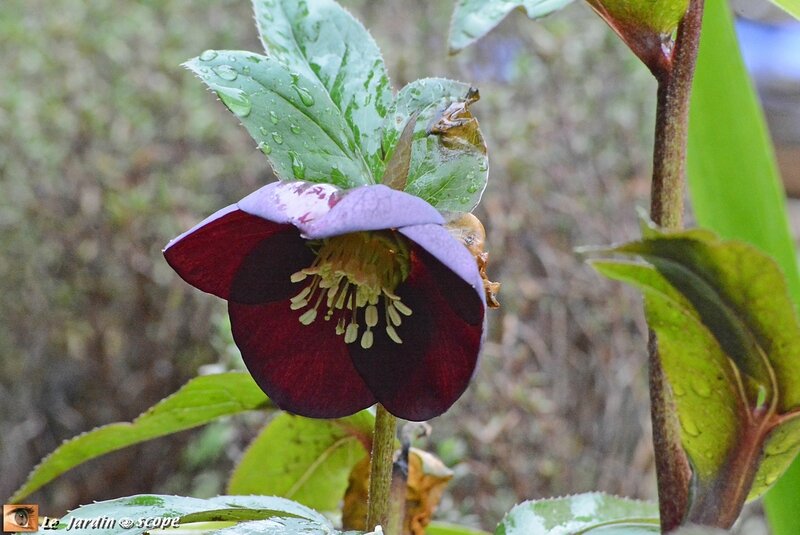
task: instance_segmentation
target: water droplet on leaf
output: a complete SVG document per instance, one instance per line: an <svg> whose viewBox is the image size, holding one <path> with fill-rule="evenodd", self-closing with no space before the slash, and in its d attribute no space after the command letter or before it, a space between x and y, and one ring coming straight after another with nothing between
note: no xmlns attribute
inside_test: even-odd
<svg viewBox="0 0 800 535"><path fill-rule="evenodd" d="M278 122L278 118L277 114L273 111L270 111L269 114L270 120L272 123L273 124L277 124Z"/></svg>
<svg viewBox="0 0 800 535"><path fill-rule="evenodd" d="M244 117L248 116L251 110L252 106L250 99L244 91L235 88L217 87L215 90L220 99L230 110L232 112L239 117Z"/></svg>
<svg viewBox="0 0 800 535"><path fill-rule="evenodd" d="M291 166L294 177L301 180L305 178L305 167L304 163L300 160L298 154L292 151L288 151L291 159Z"/></svg>
<svg viewBox="0 0 800 535"><path fill-rule="evenodd" d="M315 102L313 97L306 88L296 85L292 85L293 89L295 90L299 97L301 101L304 105L309 107L315 104Z"/></svg>
<svg viewBox="0 0 800 535"><path fill-rule="evenodd" d="M711 393L711 388L707 381L699 376L691 376L691 386L694 392L698 395L704 398L710 397Z"/></svg>
<svg viewBox="0 0 800 535"><path fill-rule="evenodd" d="M470 193L474 193L478 191L479 187L478 183L477 182L473 182L468 185L467 191Z"/></svg>
<svg viewBox="0 0 800 535"><path fill-rule="evenodd" d="M210 61L214 59L218 56L218 53L214 50L208 49L210 50L206 50L200 54L199 59L202 61Z"/></svg>
<svg viewBox="0 0 800 535"><path fill-rule="evenodd" d="M262 142L258 144L258 147L260 151L266 155L267 155L271 154L272 150L271 146L264 142Z"/></svg>
<svg viewBox="0 0 800 535"><path fill-rule="evenodd" d="M238 77L238 73L234 69L228 65L220 65L212 68L213 72L222 79L228 81L234 81Z"/></svg>
<svg viewBox="0 0 800 535"><path fill-rule="evenodd" d="M689 436L696 437L700 435L700 431L695 423L691 418L685 416L680 419L681 427Z"/></svg>
<svg viewBox="0 0 800 535"><path fill-rule="evenodd" d="M758 388L756 404L756 407L760 407L764 406L767 400L767 390L765 386L759 383Z"/></svg>
<svg viewBox="0 0 800 535"><path fill-rule="evenodd" d="M262 126L260 128L259 126L259 131L263 137L268 135L268 132L266 128Z"/></svg>
<svg viewBox="0 0 800 535"><path fill-rule="evenodd" d="M279 145L283 143L283 139L280 133L278 132L273 132L272 135L273 140Z"/></svg>
<svg viewBox="0 0 800 535"><path fill-rule="evenodd" d="M295 134L300 134L301 130L301 129L298 125L294 124L291 124L290 126L290 130Z"/></svg>

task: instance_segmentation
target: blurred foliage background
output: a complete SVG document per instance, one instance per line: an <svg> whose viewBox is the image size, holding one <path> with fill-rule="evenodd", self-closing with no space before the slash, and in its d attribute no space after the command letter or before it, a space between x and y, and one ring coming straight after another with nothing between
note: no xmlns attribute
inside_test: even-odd
<svg viewBox="0 0 800 535"><path fill-rule="evenodd" d="M179 64L207 48L260 50L248 0L135 1L5 0L0 18L0 66L5 75L0 94L0 287L3 297L0 332L0 498L10 495L37 461L65 439L105 423L131 419L195 375L199 368L224 369L240 365L227 329L224 302L193 290L168 268L160 252L166 242L210 213L274 179L265 159L236 119ZM452 2L348 0L343 2L367 25L383 51L395 87L424 76L447 76L479 86L482 98L474 108L490 146L490 181L478 214L488 228L491 278L503 282L500 311L492 312L481 367L470 389L451 411L435 420L429 444L456 473L438 517L493 528L504 512L521 499L595 490L643 498L654 498L655 487L649 429L649 406L644 365L646 330L636 294L598 276L572 251L575 246L623 241L638 236L635 207L647 205L655 86L649 74L586 6L578 3L537 24L516 12L484 40L455 57L447 57L446 41ZM142 492L167 492L205 496L220 493L235 460L267 416L253 415L124 450L70 472L30 498L50 516L82 503Z"/></svg>

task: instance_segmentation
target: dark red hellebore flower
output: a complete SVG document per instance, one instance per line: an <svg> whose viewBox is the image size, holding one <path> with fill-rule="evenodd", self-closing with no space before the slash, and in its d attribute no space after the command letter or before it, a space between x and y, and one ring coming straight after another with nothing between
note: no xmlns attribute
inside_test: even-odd
<svg viewBox="0 0 800 535"><path fill-rule="evenodd" d="M279 407L299 415L322 418L344 417L380 401L394 415L409 420L427 420L444 412L462 395L473 374L482 340L485 301L483 285L474 256L444 228L441 213L420 198L376 184L343 191L333 185L302 182L272 182L233 205L219 211L169 243L164 252L167 262L191 285L227 300L234 338L248 368L258 384Z"/></svg>

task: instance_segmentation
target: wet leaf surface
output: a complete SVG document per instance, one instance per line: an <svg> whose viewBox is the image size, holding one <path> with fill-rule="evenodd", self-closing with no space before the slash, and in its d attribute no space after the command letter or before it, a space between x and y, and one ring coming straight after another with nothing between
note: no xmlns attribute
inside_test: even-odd
<svg viewBox="0 0 800 535"><path fill-rule="evenodd" d="M524 8L528 16L533 19L540 18L560 9L568 4L573 0L459 0L456 6L451 23L449 42L451 53L455 53L475 42L494 28L513 10L517 8Z"/></svg>
<svg viewBox="0 0 800 535"><path fill-rule="evenodd" d="M339 507L351 471L358 462L368 456L374 422L374 416L366 410L350 417L332 420L316 420L282 413L268 424L250 445L232 475L228 485L228 492L235 494L258 494L283 496L320 511L335 512Z"/></svg>
<svg viewBox="0 0 800 535"><path fill-rule="evenodd" d="M495 535L534 535L615 534L638 535L660 533L658 518L658 509L655 504L616 497L600 493L588 493L566 497L524 502L514 507L503 519L495 531Z"/></svg>
<svg viewBox="0 0 800 535"><path fill-rule="evenodd" d="M647 227L644 239L610 249L605 252L643 258L649 264L639 264L621 260L596 260L591 263L604 275L630 283L645 292L647 321L657 334L660 354L674 396L682 429L682 441L689 455L698 480L693 508L696 515L762 494L788 466L800 448L800 377L798 373L800 348L800 327L781 271L773 260L746 243L720 240L712 232L697 230L667 233Z"/></svg>

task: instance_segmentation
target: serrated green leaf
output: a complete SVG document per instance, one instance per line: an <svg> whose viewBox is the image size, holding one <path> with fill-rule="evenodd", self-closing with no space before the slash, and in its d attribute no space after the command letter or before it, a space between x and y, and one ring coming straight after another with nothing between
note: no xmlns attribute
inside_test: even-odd
<svg viewBox="0 0 800 535"><path fill-rule="evenodd" d="M774 4L778 6L788 13L797 19L800 19L800 0L769 0Z"/></svg>
<svg viewBox="0 0 800 535"><path fill-rule="evenodd" d="M315 80L330 95L331 101L345 121L372 173L372 184L383 174L383 158L380 150L381 129L392 100L392 92L384 63L377 45L363 25L332 0L253 0L256 20L261 39L267 53L291 70L310 80Z"/></svg>
<svg viewBox="0 0 800 535"><path fill-rule="evenodd" d="M262 390L257 386L248 373L230 372L216 375L201 376L193 379L175 393L161 401L131 422L122 422L105 425L66 441L34 468L21 488L16 491L9 501L18 502L50 481L74 467L102 455L132 445L204 424L224 416L266 407L269 402Z"/></svg>
<svg viewBox="0 0 800 535"><path fill-rule="evenodd" d="M244 522L231 527L209 532L214 535L329 535L333 535L343 533L329 526L321 525L318 523L303 519L289 518L283 519L274 519L250 522Z"/></svg>
<svg viewBox="0 0 800 535"><path fill-rule="evenodd" d="M495 535L541 535L610 534L615 533L633 535L660 533L657 505L651 503L632 500L599 493L588 493L566 497L524 502L511 509L502 520L495 531Z"/></svg>
<svg viewBox="0 0 800 535"><path fill-rule="evenodd" d="M475 42L497 26L513 9L522 7L531 19L540 18L560 9L568 4L573 0L459 0L456 5L451 23L449 40L451 53L455 53Z"/></svg>
<svg viewBox="0 0 800 535"><path fill-rule="evenodd" d="M315 420L287 414L281 414L268 424L248 448L235 470L228 485L228 492L239 494L266 494L282 496L322 511L334 511L338 509L346 488L349 474L354 466L368 454L367 446L371 439L374 417L369 411L362 411L350 417L333 420Z"/></svg>
<svg viewBox="0 0 800 535"><path fill-rule="evenodd" d="M214 509L188 514L181 517L179 522L182 524L202 522L234 522L262 520L277 516L290 517L299 517L296 514L274 509L229 508L223 509Z"/></svg>
<svg viewBox="0 0 800 535"><path fill-rule="evenodd" d="M386 122L383 143L385 153L391 158L404 128L414 114L418 114L414 131L411 159L405 191L422 198L441 211L471 211L479 202L488 178L488 160L485 147L472 145L471 141L465 141L457 146L448 147L441 137L427 132L433 122L453 103L464 102L470 89L468 85L447 79L429 78L413 82L405 86L398 94L395 105ZM476 120L474 126L478 144L484 143Z"/></svg>
<svg viewBox="0 0 800 535"><path fill-rule="evenodd" d="M344 117L320 82L301 73L292 72L284 65L272 58L242 51L209 51L185 63L222 101L241 121L268 159L278 177L284 180L301 180L330 183L346 188L372 183L371 173L361 155L353 134Z"/></svg>
<svg viewBox="0 0 800 535"><path fill-rule="evenodd" d="M643 257L650 265L633 264L615 260L593 261L593 265L606 276L633 284L645 292L647 321L657 334L661 359L675 399L682 430L682 440L698 480L694 508L717 507L722 501L745 500L752 476L749 499L759 496L783 473L800 448L800 428L795 421L800 417L800 327L783 276L773 260L744 242L722 241L708 232L686 231L666 234L651 230L648 238L611 249L607 252Z"/></svg>
<svg viewBox="0 0 800 535"><path fill-rule="evenodd" d="M208 499L162 495L137 495L85 505L73 510L59 520L59 529L65 529L75 535L88 535L100 533L107 535L138 535L151 532L160 527L167 528L167 524L176 523L168 529L173 531L177 525L192 530L193 518L209 517L211 512L216 513L223 509L229 512L227 516L246 518L250 517L263 518L268 515L276 525L293 521L332 533L332 526L326 518L313 510L283 498L263 496L220 496ZM240 511L238 515L233 515L232 510ZM256 522L243 522L248 525ZM127 524L123 519L131 520ZM259 522L270 522L264 519Z"/></svg>

